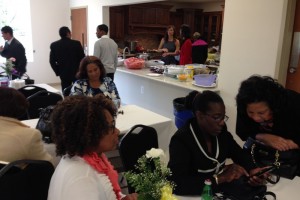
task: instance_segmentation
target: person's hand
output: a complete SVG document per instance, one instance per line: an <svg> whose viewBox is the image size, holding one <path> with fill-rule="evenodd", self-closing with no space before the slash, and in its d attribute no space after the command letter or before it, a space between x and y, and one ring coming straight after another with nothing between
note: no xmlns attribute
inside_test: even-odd
<svg viewBox="0 0 300 200"><path fill-rule="evenodd" d="M136 193L132 193L127 195L123 198L121 199L123 200L137 200L138 198L138 194Z"/></svg>
<svg viewBox="0 0 300 200"><path fill-rule="evenodd" d="M219 174L218 177L218 182L221 183L226 182L230 182L236 179L238 179L242 176L249 176L248 172L242 167L239 165L235 164L231 164L226 166L225 167L223 173Z"/></svg>
<svg viewBox="0 0 300 200"><path fill-rule="evenodd" d="M171 54L167 52L166 52L162 54L162 57L165 57Z"/></svg>
<svg viewBox="0 0 300 200"><path fill-rule="evenodd" d="M296 143L289 139L282 138L282 137L270 134L258 134L257 136L256 134L256 139L262 142L266 145L278 150L283 151L289 150L292 149L298 149L299 147Z"/></svg>
<svg viewBox="0 0 300 200"><path fill-rule="evenodd" d="M264 184L267 177L271 175L267 172L258 176L256 176L254 175L264 169L269 168L269 166L266 167L261 168L257 168L250 170L249 174L250 174L248 182L249 184L255 186L262 185Z"/></svg>
<svg viewBox="0 0 300 200"><path fill-rule="evenodd" d="M167 50L169 49L165 48L160 49L163 51L161 52L167 53L169 51Z"/></svg>

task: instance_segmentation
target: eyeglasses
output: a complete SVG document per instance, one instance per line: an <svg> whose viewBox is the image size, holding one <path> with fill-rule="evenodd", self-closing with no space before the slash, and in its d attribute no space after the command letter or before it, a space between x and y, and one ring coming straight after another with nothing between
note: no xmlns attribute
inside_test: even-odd
<svg viewBox="0 0 300 200"><path fill-rule="evenodd" d="M211 117L214 121L218 122L218 123L222 121L226 122L229 118L227 115L219 116L214 116L206 113L207 116Z"/></svg>

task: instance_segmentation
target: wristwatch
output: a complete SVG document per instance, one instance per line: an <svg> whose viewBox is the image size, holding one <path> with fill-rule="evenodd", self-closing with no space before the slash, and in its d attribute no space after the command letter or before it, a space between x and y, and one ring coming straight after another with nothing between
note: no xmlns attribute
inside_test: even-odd
<svg viewBox="0 0 300 200"><path fill-rule="evenodd" d="M217 185L219 184L218 180L218 176L219 175L215 174L213 176Z"/></svg>

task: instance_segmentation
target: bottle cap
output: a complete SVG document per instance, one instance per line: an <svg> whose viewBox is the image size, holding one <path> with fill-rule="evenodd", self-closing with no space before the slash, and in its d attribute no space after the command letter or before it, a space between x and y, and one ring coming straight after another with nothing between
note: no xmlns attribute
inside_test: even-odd
<svg viewBox="0 0 300 200"><path fill-rule="evenodd" d="M206 179L204 183L206 184L204 185L211 185L211 180L210 179Z"/></svg>

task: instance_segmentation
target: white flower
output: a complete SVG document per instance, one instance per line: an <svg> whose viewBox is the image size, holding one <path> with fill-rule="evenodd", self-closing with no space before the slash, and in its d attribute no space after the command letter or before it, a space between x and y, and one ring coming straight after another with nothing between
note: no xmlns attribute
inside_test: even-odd
<svg viewBox="0 0 300 200"><path fill-rule="evenodd" d="M150 150L146 151L146 157L149 158L156 158L164 156L164 153L162 149L158 149L152 148Z"/></svg>
<svg viewBox="0 0 300 200"><path fill-rule="evenodd" d="M17 60L13 57L9 58L10 61L15 62Z"/></svg>

